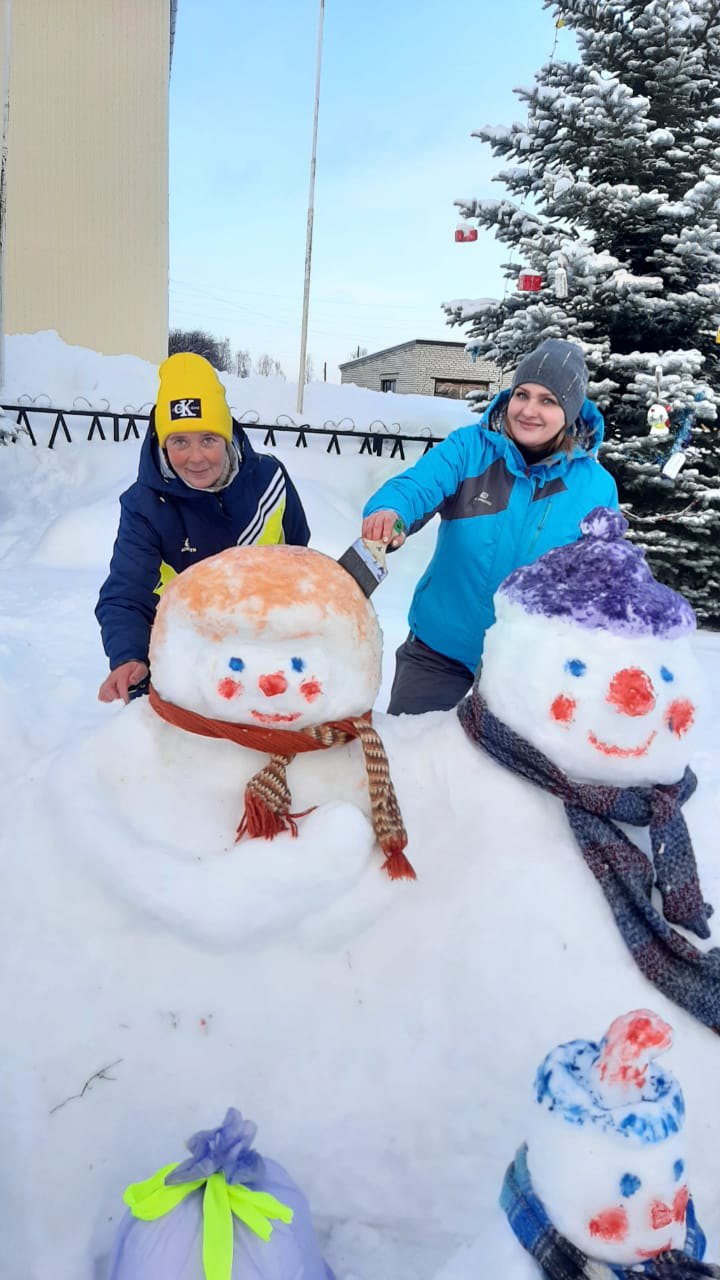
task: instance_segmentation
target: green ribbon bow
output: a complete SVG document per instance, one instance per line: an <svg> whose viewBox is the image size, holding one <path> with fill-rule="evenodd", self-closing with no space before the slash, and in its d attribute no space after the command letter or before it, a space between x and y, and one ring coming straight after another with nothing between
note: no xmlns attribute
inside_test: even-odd
<svg viewBox="0 0 720 1280"><path fill-rule="evenodd" d="M148 1179L127 1186L123 1199L135 1218L145 1221L153 1221L168 1214L190 1194L204 1186L203 1207L203 1266L206 1280L231 1280L233 1257L233 1214L261 1239L269 1241L273 1231L272 1218L288 1224L293 1220L293 1210L268 1193L251 1190L245 1186L228 1184L223 1173L215 1173L206 1178L169 1186L164 1181L180 1162L164 1166Z"/></svg>

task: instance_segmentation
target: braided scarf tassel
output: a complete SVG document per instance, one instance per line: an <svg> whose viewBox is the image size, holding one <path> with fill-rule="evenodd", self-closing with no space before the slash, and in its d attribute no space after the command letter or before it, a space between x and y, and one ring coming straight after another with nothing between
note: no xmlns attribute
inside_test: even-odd
<svg viewBox="0 0 720 1280"><path fill-rule="evenodd" d="M416 879L416 874L404 851L407 844L407 836L395 791L391 780L386 752L377 732L366 718L358 718L310 727L305 731L321 746L327 748L357 738L362 746L367 774L373 830L386 858L382 868L391 879ZM245 836L271 839L288 829L294 838L298 833L297 820L312 810L290 813L291 796L285 770L295 756L276 753L271 756L267 765L252 777L246 785L244 814L237 830L236 841Z"/></svg>
<svg viewBox="0 0 720 1280"><path fill-rule="evenodd" d="M297 819L305 814L290 814L291 796L287 780L286 768L295 757L290 755L273 754L267 765L248 781L244 792L245 804L244 812L236 833L236 842L244 837L271 839L288 829L295 838L298 833Z"/></svg>
<svg viewBox="0 0 720 1280"><path fill-rule="evenodd" d="M372 822L378 841L386 856L383 868L392 880L401 879L416 879L416 874L404 852L407 842L407 836L395 790L390 776L388 759L382 742L375 728L367 720L355 719L353 724L364 753L371 806Z"/></svg>

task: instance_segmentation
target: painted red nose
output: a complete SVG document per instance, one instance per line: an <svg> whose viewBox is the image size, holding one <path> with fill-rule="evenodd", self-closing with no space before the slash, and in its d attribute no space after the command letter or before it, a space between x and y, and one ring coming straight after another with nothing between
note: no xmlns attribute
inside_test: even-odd
<svg viewBox="0 0 720 1280"><path fill-rule="evenodd" d="M287 680L282 672L276 672L271 674L263 674L258 679L258 685L265 696L270 697L276 696L285 692L287 688Z"/></svg>
<svg viewBox="0 0 720 1280"><path fill-rule="evenodd" d="M607 700L618 712L633 717L645 716L654 709L656 701L655 693L651 679L644 671L638 668L625 668L615 673L609 685Z"/></svg>

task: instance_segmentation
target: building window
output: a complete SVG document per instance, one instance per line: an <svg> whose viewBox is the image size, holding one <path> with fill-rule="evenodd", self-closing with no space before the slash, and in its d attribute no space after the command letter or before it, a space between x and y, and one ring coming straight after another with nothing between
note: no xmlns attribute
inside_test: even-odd
<svg viewBox="0 0 720 1280"><path fill-rule="evenodd" d="M457 399L464 399L470 392L488 392L490 383L486 381L469 381L434 378L434 396Z"/></svg>
<svg viewBox="0 0 720 1280"><path fill-rule="evenodd" d="M396 378L382 378L380 388L382 392L396 392Z"/></svg>

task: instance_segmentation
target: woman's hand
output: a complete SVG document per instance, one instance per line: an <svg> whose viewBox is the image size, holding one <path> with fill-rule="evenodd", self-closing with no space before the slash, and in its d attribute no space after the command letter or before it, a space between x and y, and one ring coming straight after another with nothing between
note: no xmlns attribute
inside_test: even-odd
<svg viewBox="0 0 720 1280"><path fill-rule="evenodd" d="M141 661L131 660L120 665L113 670L101 685L98 692L98 699L103 702L111 702L120 698L125 703L129 703L129 687L139 684L149 673L149 668L146 663Z"/></svg>
<svg viewBox="0 0 720 1280"><path fill-rule="evenodd" d="M363 538L369 541L381 542L393 548L400 548L406 539L405 532L397 530L396 525L403 525L397 513L392 510L386 509L377 511L366 517L363 521L361 533Z"/></svg>

